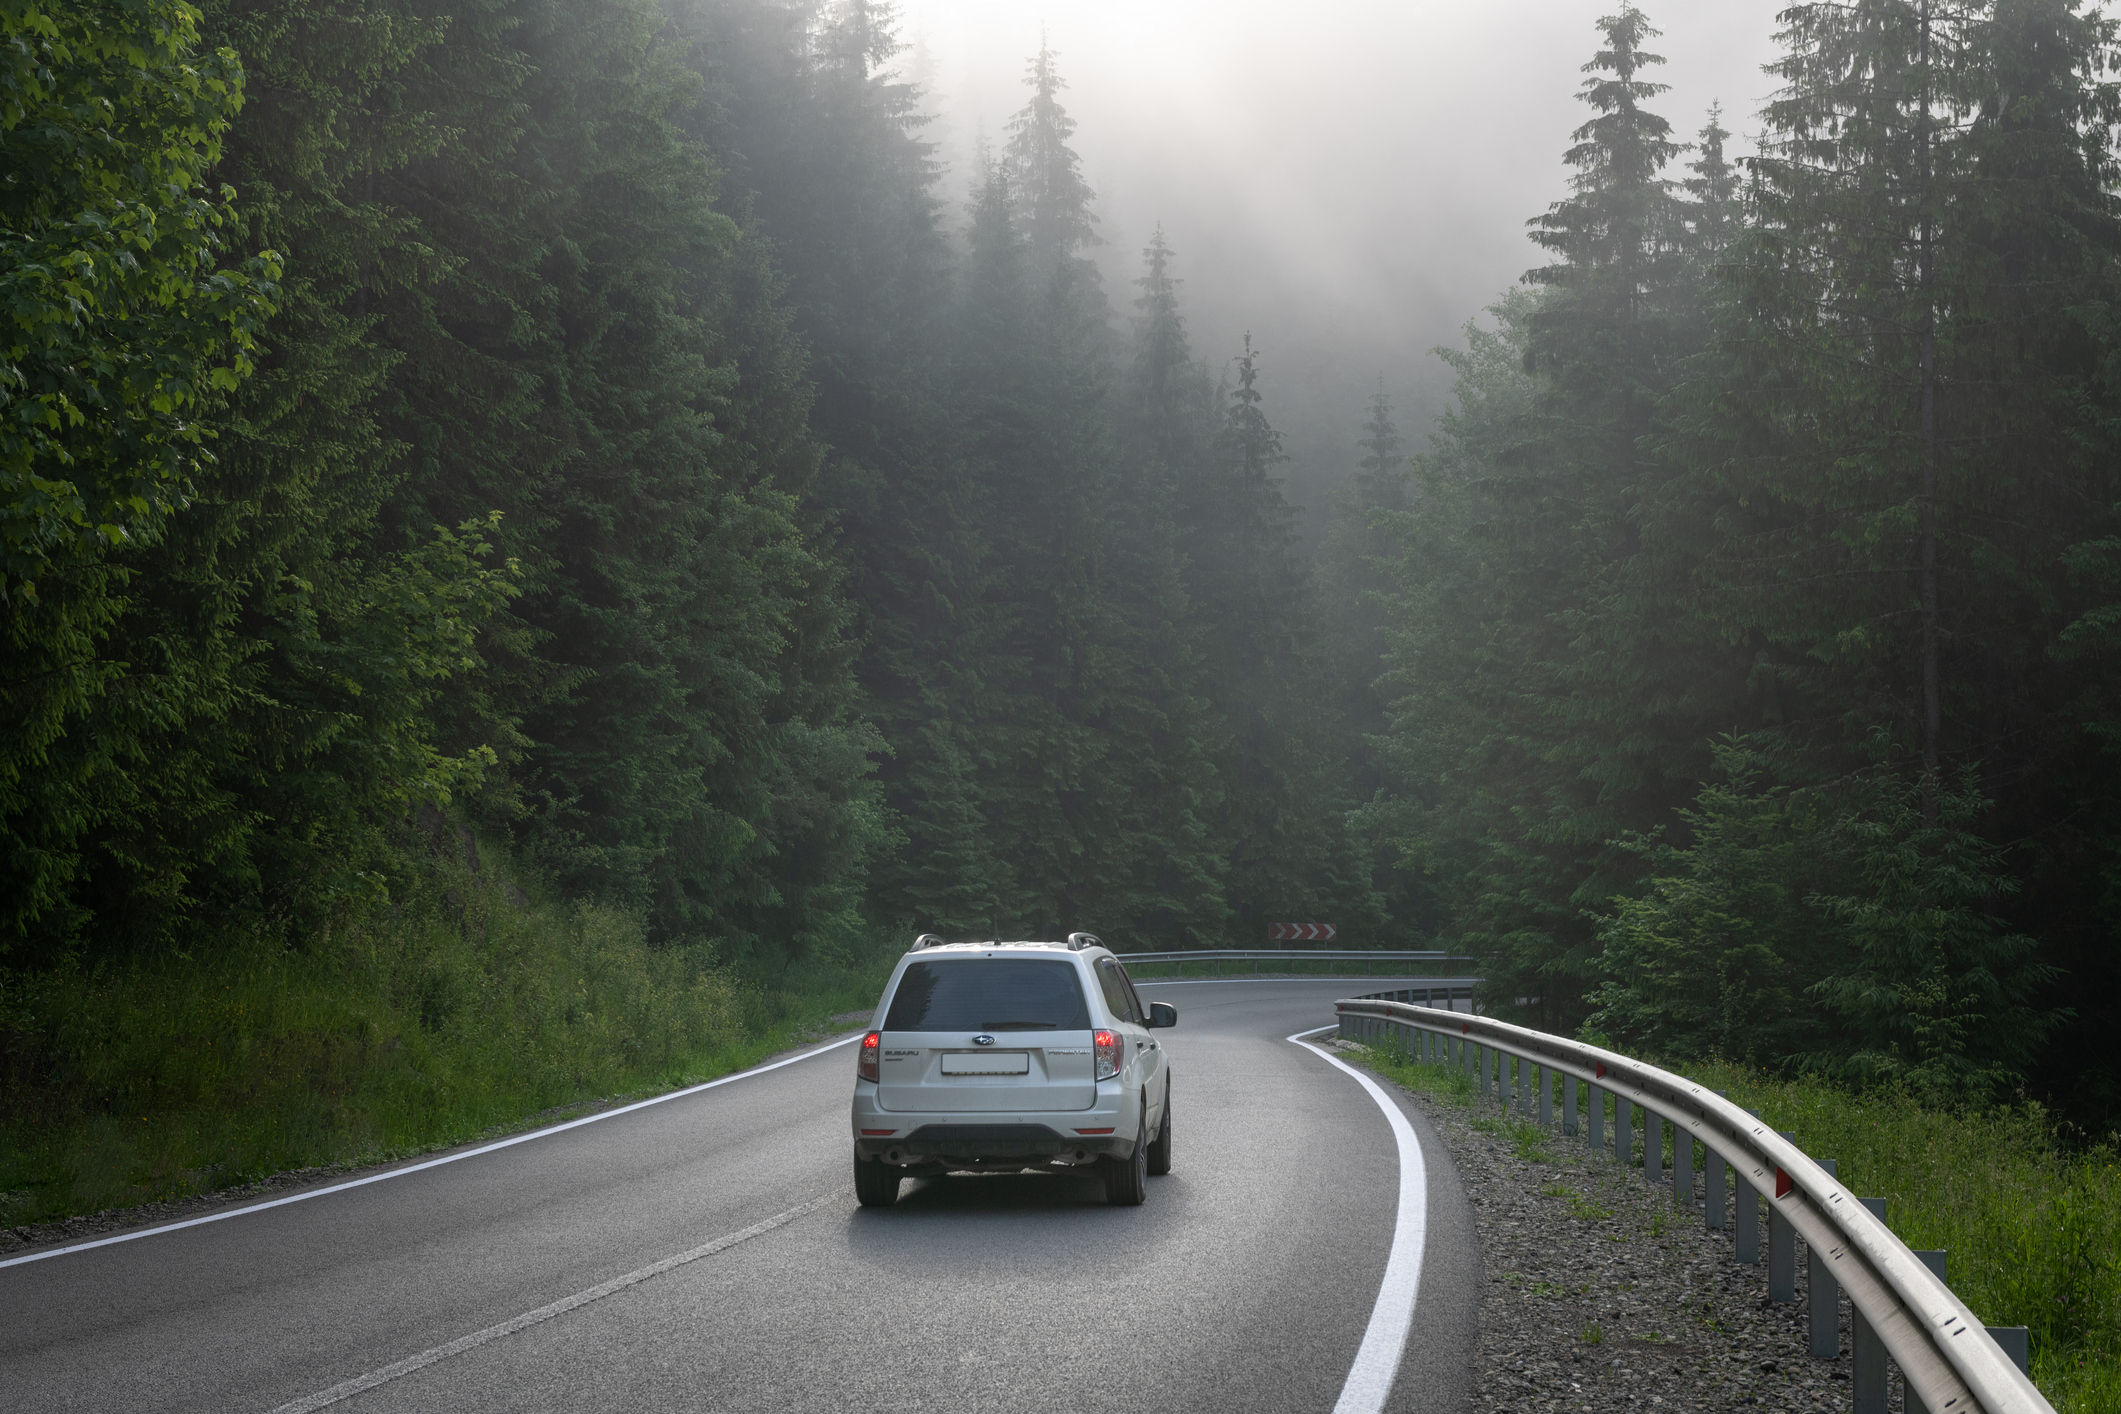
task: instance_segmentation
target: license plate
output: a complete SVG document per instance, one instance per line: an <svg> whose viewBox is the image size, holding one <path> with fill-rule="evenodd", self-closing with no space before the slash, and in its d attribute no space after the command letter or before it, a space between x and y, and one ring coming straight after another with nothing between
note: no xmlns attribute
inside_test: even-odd
<svg viewBox="0 0 2121 1414"><path fill-rule="evenodd" d="M941 1072L946 1075L994 1075L1029 1074L1029 1057L1027 1052L975 1053L945 1053L942 1058Z"/></svg>

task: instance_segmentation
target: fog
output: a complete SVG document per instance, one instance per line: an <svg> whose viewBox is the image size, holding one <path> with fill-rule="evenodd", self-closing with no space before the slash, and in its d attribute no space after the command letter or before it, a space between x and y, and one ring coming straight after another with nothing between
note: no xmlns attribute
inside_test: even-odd
<svg viewBox="0 0 2121 1414"><path fill-rule="evenodd" d="M1287 487L1314 529L1324 489L1353 468L1363 406L1381 375L1404 431L1418 435L1448 389L1442 366L1428 353L1543 257L1523 224L1566 193L1568 135L1590 112L1575 96L1612 0L1315 0L1304 7L1258 0L1048 0L902 0L905 69L930 90L948 197L961 211L976 140L1000 146L1008 117L1024 105L1023 71L1044 30L1070 88L1064 95L1106 243L1094 251L1119 314L1128 315L1143 244L1159 221L1176 250L1197 352L1219 368L1249 329L1264 352L1262 388L1292 458ZM1741 152L1766 94L1776 0L1691 0L1646 6L1668 64L1644 76L1672 85L1652 106L1690 140L1717 99Z"/></svg>

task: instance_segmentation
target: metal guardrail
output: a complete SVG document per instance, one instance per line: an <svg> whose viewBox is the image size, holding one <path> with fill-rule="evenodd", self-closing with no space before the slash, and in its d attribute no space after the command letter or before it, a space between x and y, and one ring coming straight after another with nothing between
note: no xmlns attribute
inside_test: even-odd
<svg viewBox="0 0 2121 1414"><path fill-rule="evenodd" d="M1439 951L1390 951L1299 949L1202 949L1141 953L1115 954L1121 962L1127 964L1181 963L1199 961L1270 961L1471 962L1476 959L1455 956Z"/></svg>
<svg viewBox="0 0 2121 1414"><path fill-rule="evenodd" d="M1472 1069L1484 1096L1492 1079L1505 1106L1512 1097L1507 1056L1518 1059L1517 1107L1529 1115L1536 1089L1539 1122L1550 1127L1555 1077L1586 1086L1587 1140L1603 1150L1604 1093L1614 1095L1616 1136L1623 1156L1632 1148L1630 1106L1644 1111L1645 1163L1654 1184L1661 1164L1663 1123L1674 1125L1674 1200L1692 1206L1693 1139L1707 1152L1709 1226L1722 1226L1724 1163L1738 1175L1740 1258L1758 1254L1754 1193L1769 1204L1770 1299L1794 1301L1795 1233L1810 1244L1810 1291L1848 1290L1855 1315L1853 1392L1856 1414L1887 1409L1886 1354L1899 1366L1908 1393L1907 1410L1939 1414L2054 1414L2029 1377L1925 1261L1887 1228L1881 1211L1837 1183L1830 1162L1815 1161L1746 1110L1685 1078L1601 1048L1481 1016L1388 1000L1382 995L1336 1002L1344 1039L1394 1039L1420 1059ZM1838 1302L1830 1296L1810 1307L1814 1355L1839 1355ZM1577 1131L1577 1084L1562 1085L1564 1134ZM2001 1332L2022 1342L2021 1330Z"/></svg>

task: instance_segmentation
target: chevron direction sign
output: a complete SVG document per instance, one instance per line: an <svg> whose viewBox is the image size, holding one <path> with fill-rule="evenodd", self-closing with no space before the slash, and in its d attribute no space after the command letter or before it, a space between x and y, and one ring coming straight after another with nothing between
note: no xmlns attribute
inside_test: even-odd
<svg viewBox="0 0 2121 1414"><path fill-rule="evenodd" d="M1314 924L1270 924L1269 935L1271 940L1284 941L1333 941L1337 936L1336 925Z"/></svg>

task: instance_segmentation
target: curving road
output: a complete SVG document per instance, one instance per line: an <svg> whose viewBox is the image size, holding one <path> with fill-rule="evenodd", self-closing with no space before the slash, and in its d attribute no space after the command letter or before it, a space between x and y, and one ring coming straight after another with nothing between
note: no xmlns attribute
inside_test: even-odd
<svg viewBox="0 0 2121 1414"><path fill-rule="evenodd" d="M1106 1208L1096 1179L1049 1175L955 1177L910 1184L894 1210L858 1210L848 1170L852 1054L843 1044L709 1088L461 1158L218 1221L0 1266L0 1409L28 1411L628 1411L981 1411L995 1409L1318 1412L1377 1407L1343 1388L1372 1319L1399 1215L1400 1148L1377 1098L1318 1054L1284 1038L1332 1022L1331 999L1388 983L1304 979L1142 983L1183 1015L1166 1040L1174 1072L1175 1164L1139 1209ZM1385 1409L1444 1412L1466 1408L1480 1256L1450 1157L1413 1109L1400 1106L1420 1143L1427 1183L1418 1304Z"/></svg>

